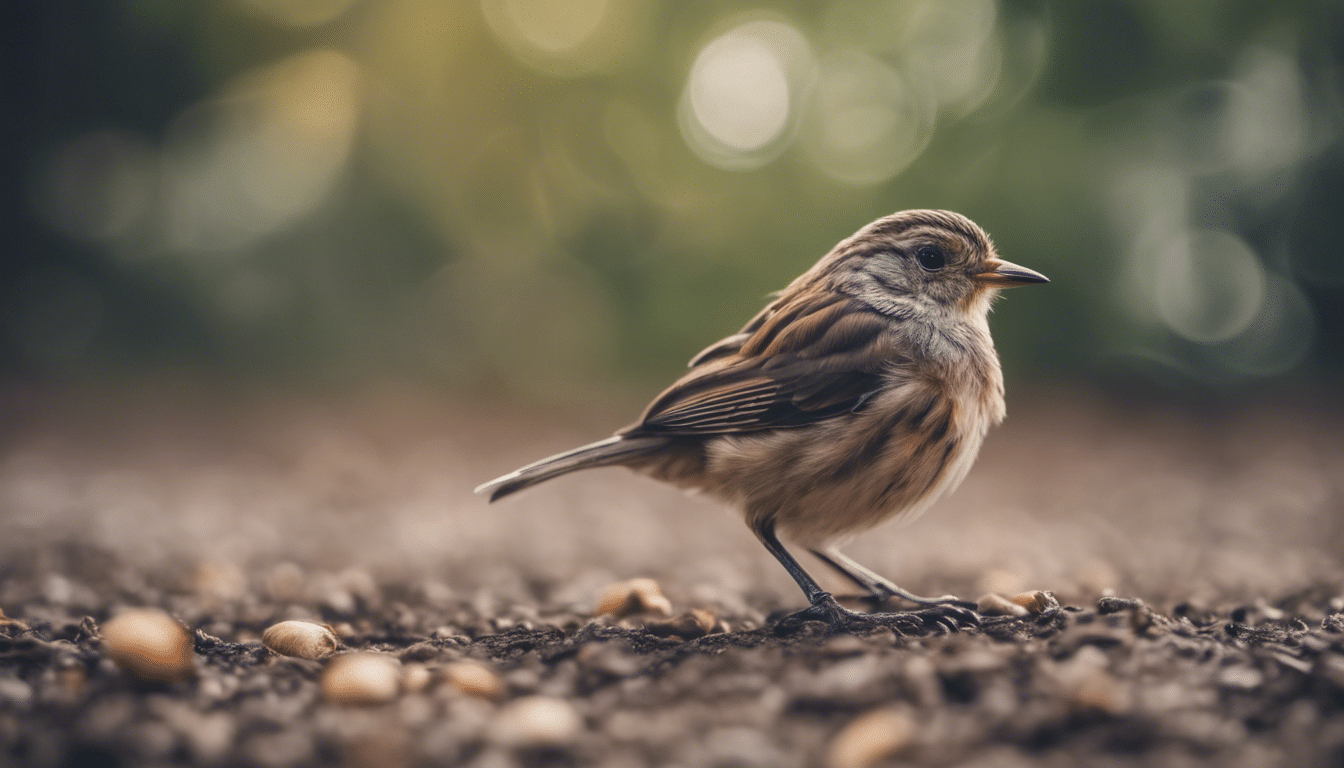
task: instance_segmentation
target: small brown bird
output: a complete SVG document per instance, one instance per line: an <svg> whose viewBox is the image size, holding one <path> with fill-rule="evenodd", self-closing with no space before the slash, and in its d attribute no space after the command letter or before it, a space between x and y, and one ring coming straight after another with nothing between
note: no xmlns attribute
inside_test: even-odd
<svg viewBox="0 0 1344 768"><path fill-rule="evenodd" d="M805 547L877 599L897 597L922 605L938 606L964 621L975 619L955 597L924 598L912 594L840 553L836 545L888 519L912 520L963 480L988 429L1005 417L1001 368L988 327L988 311L1000 288L1049 282L1043 275L1000 259L987 235L969 219L949 211L909 210L876 220L839 244L780 293L739 332L712 345L691 359L689 371L653 401L637 421L610 438L536 462L476 488L494 500L566 472L618 464L684 488L700 490L739 508L753 531L801 587L812 606L799 615L844 625L856 615L836 603L785 549L778 536Z"/></svg>

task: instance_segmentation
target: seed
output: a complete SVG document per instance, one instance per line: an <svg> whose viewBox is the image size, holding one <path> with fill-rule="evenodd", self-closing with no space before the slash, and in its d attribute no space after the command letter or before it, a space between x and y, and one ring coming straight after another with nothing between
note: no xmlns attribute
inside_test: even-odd
<svg viewBox="0 0 1344 768"><path fill-rule="evenodd" d="M651 613L670 618L673 612L670 601L664 596L659 585L655 580L647 578L637 578L631 580L615 583L607 587L599 598L596 611L597 615L611 614L615 619L637 613Z"/></svg>
<svg viewBox="0 0 1344 768"><path fill-rule="evenodd" d="M1014 616L1019 617L1028 615L1030 611L1025 607L996 593L989 593L978 599L976 609L978 613L987 616Z"/></svg>
<svg viewBox="0 0 1344 768"><path fill-rule="evenodd" d="M868 712L848 724L834 738L829 747L827 763L828 768L864 768L875 764L894 754L912 741L915 733L915 724L907 712L896 708L882 708Z"/></svg>
<svg viewBox="0 0 1344 768"><path fill-rule="evenodd" d="M408 692L419 692L428 688L433 679L433 674L429 668L422 664L412 664L405 667L402 677L402 688Z"/></svg>
<svg viewBox="0 0 1344 768"><path fill-rule="evenodd" d="M1042 613L1053 608L1059 608L1059 603L1051 592L1041 591L1030 591L1014 595L1008 600L1022 607L1031 613L1036 614Z"/></svg>
<svg viewBox="0 0 1344 768"><path fill-rule="evenodd" d="M340 643L330 627L307 622L290 620L278 623L266 629L262 637L262 643L270 650L280 655L316 660L326 657L335 651Z"/></svg>
<svg viewBox="0 0 1344 768"><path fill-rule="evenodd" d="M695 639L714 632L716 625L716 617L708 611L703 609L694 609L683 613L675 618L649 621L645 624L645 628L653 634L666 637L675 636L685 639Z"/></svg>
<svg viewBox="0 0 1344 768"><path fill-rule="evenodd" d="M559 746L572 741L582 728L582 720L571 704L561 699L538 695L517 699L502 709L488 728L488 733L492 741L505 746L518 747L536 747Z"/></svg>
<svg viewBox="0 0 1344 768"><path fill-rule="evenodd" d="M503 683L493 670L485 665L472 661L458 661L447 664L443 669L444 678L456 689L462 693L480 698L491 699L498 697L503 692Z"/></svg>
<svg viewBox="0 0 1344 768"><path fill-rule="evenodd" d="M388 655L374 652L353 652L335 656L321 676L321 687L324 697L330 702L344 704L377 704L392 701L398 695L401 675L400 662Z"/></svg>
<svg viewBox="0 0 1344 768"><path fill-rule="evenodd" d="M157 609L131 609L118 615L104 625L101 632L104 651L120 668L144 680L166 682L185 680L194 676L194 649L191 637L184 627L166 613Z"/></svg>

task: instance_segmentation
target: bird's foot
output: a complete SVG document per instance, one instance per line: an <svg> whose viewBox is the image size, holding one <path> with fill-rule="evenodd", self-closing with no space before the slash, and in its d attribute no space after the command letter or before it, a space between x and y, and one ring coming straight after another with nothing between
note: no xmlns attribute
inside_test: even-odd
<svg viewBox="0 0 1344 768"><path fill-rule="evenodd" d="M842 607L830 593L823 592L816 597L808 608L788 615L779 620L777 629L789 630L805 622L818 621L824 623L834 632L848 632L885 627L902 632L922 634L930 630L954 632L981 624L979 615L963 601L955 600L908 612L863 613Z"/></svg>
<svg viewBox="0 0 1344 768"><path fill-rule="evenodd" d="M961 599L954 595L945 595L937 597L926 597L913 594L904 590L896 590L882 589L864 597L876 610L884 606L893 599L899 599L920 606L931 607L950 606L972 611L976 611L977 603Z"/></svg>
<svg viewBox="0 0 1344 768"><path fill-rule="evenodd" d="M855 618L866 615L848 609L840 605L830 593L822 592L814 599L809 607L785 617L788 620L801 622L806 621L820 621L834 627L843 626Z"/></svg>
<svg viewBox="0 0 1344 768"><path fill-rule="evenodd" d="M950 632L955 632L965 628L976 627L981 624L980 617L975 608L975 604L955 599L946 603L941 603L910 612L905 615L918 616L926 625L942 627ZM884 614L873 614L879 616Z"/></svg>

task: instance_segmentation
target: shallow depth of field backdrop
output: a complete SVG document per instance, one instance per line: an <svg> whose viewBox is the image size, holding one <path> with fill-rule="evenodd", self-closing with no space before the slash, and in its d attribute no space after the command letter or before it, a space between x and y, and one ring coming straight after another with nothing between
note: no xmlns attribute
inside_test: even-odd
<svg viewBox="0 0 1344 768"><path fill-rule="evenodd" d="M479 554L562 578L598 563L604 577L652 570L715 582L715 550L758 569L729 590L790 587L736 522L618 473L567 481L490 512L468 493L476 482L623 425L702 346L732 331L839 239L875 217L907 207L955 208L985 226L1007 258L1049 274L1052 285L1010 292L992 318L1008 376L1010 420L960 497L911 530L916 542L886 562L937 591L929 569L948 568L962 590L988 568L1014 568L1043 587L1184 584L1197 575L1256 595L1339 575L1340 450L1331 422L1344 352L1344 263L1337 234L1344 205L1344 10L1319 2L658 2L654 0L270 0L54 2L24 10L3 49L10 93L3 134L6 240L0 266L0 370L6 391L3 480L9 542L81 540L181 557L195 545L236 566L279 558L448 570ZM1125 568L1125 558L1155 545L1171 556L1208 551L1174 570ZM697 525L716 541L666 551ZM1084 533L1064 551L1047 543L1060 529ZM488 578L464 566L455 579Z"/></svg>

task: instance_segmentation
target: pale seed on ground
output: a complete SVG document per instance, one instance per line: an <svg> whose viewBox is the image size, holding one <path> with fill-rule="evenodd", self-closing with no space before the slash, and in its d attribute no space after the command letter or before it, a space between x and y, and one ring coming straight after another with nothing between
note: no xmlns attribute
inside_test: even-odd
<svg viewBox="0 0 1344 768"><path fill-rule="evenodd" d="M272 651L281 655L316 660L328 656L337 649L339 642L333 630L328 626L302 621L290 620L278 623L267 628L262 636L262 644Z"/></svg>
<svg viewBox="0 0 1344 768"><path fill-rule="evenodd" d="M462 693L480 698L491 699L498 697L503 692L503 684L499 677L489 666L473 661L455 661L444 666L443 675L451 686Z"/></svg>
<svg viewBox="0 0 1344 768"><path fill-rule="evenodd" d="M830 743L826 764L830 768L866 768L884 760L908 745L913 739L916 729L914 721L905 710L896 708L881 708L862 715L845 726Z"/></svg>
<svg viewBox="0 0 1344 768"><path fill-rule="evenodd" d="M388 655L374 652L352 652L334 657L321 676L321 688L324 696L329 702L345 704L376 704L389 702L396 698L399 692L401 675L400 662Z"/></svg>
<svg viewBox="0 0 1344 768"><path fill-rule="evenodd" d="M1059 603L1050 592L1042 591L1030 591L1014 595L1008 600L1022 607L1032 614L1039 614L1051 609L1059 607Z"/></svg>
<svg viewBox="0 0 1344 768"><path fill-rule="evenodd" d="M693 609L673 618L646 622L645 628L653 634L661 636L674 636L686 639L695 639L714 632L717 624L715 616L707 610L701 609Z"/></svg>
<svg viewBox="0 0 1344 768"><path fill-rule="evenodd" d="M156 609L132 609L119 614L102 627L101 632L104 653L120 668L145 680L163 682L186 680L194 676L194 647L191 636L183 626L163 611Z"/></svg>
<svg viewBox="0 0 1344 768"><path fill-rule="evenodd" d="M402 676L402 688L408 692L419 692L428 688L433 678L433 672L423 664L413 664L405 666Z"/></svg>
<svg viewBox="0 0 1344 768"><path fill-rule="evenodd" d="M583 726L582 720L571 704L561 699L538 695L517 699L502 709L488 727L487 733L493 742L510 747L548 747L560 746L570 742L579 734Z"/></svg>
<svg viewBox="0 0 1344 768"><path fill-rule="evenodd" d="M669 617L674 613L670 601L664 596L659 585L655 580L647 578L638 578L609 585L599 597L596 615L610 614L616 618L638 613L646 613Z"/></svg>
<svg viewBox="0 0 1344 768"><path fill-rule="evenodd" d="M1012 616L1019 617L1029 615L1030 611L1024 606L1014 602L996 593L988 593L977 600L976 611L985 616Z"/></svg>

